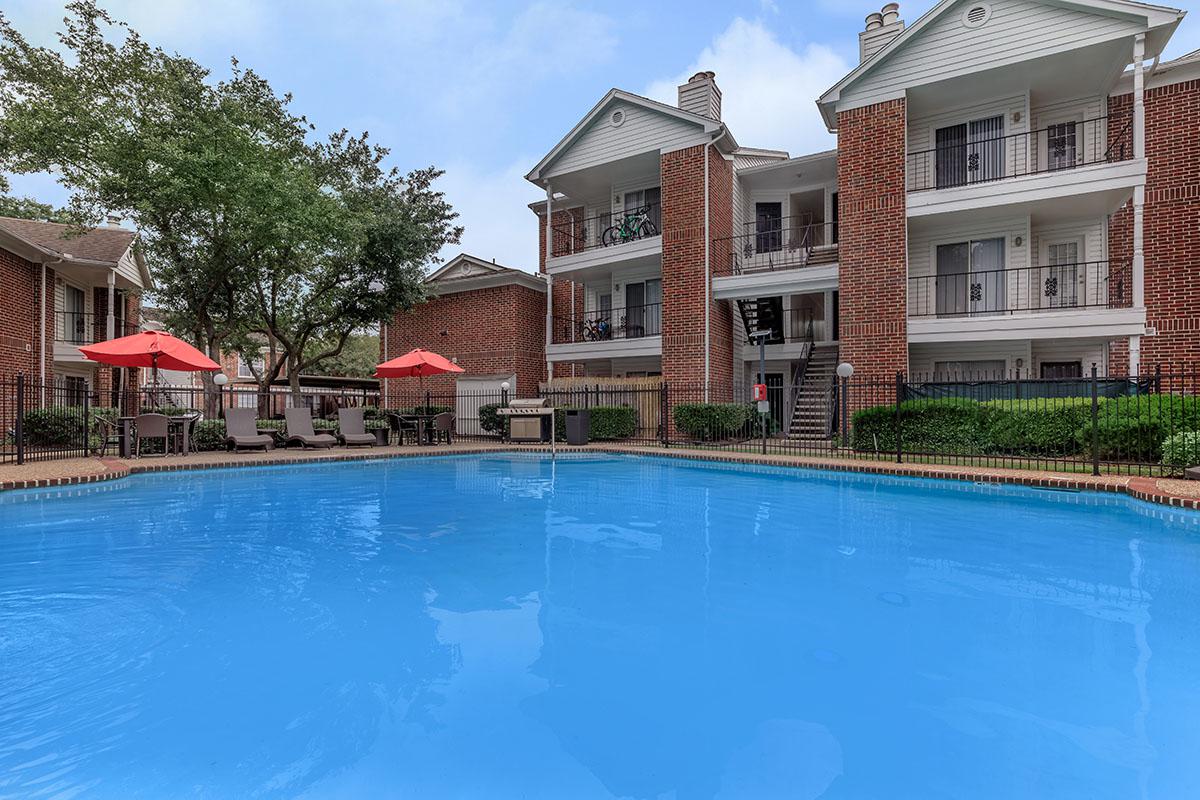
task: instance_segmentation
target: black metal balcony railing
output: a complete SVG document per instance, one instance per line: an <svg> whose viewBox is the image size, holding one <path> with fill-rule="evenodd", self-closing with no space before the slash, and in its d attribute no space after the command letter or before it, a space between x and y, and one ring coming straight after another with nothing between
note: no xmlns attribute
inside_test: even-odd
<svg viewBox="0 0 1200 800"><path fill-rule="evenodd" d="M577 342L600 342L614 340L633 339L661 335L662 303L648 304L594 311L581 314L554 317L553 343L558 344Z"/></svg>
<svg viewBox="0 0 1200 800"><path fill-rule="evenodd" d="M726 238L715 239L713 243L714 275L720 277L799 268L835 263L837 259L838 223L812 223L793 217L764 223L760 222L748 223L742 233Z"/></svg>
<svg viewBox="0 0 1200 800"><path fill-rule="evenodd" d="M1095 261L1071 264L916 277L909 278L908 317L934 317L943 318L992 315L1021 312L1076 310L1102 308L1128 308L1132 306L1131 264L1127 261Z"/></svg>
<svg viewBox="0 0 1200 800"><path fill-rule="evenodd" d="M654 202L620 212L609 212L590 217L572 218L568 221L552 225L552 256L560 257L601 247L614 247L661 235L661 203Z"/></svg>
<svg viewBox="0 0 1200 800"><path fill-rule="evenodd" d="M782 309L782 298L761 298L738 301L737 305L742 318L746 342L757 344L752 334L756 331L767 331L771 334L764 342L768 345L813 342L816 321L811 309L801 308Z"/></svg>
<svg viewBox="0 0 1200 800"><path fill-rule="evenodd" d="M908 153L906 167L909 192L965 186L1034 174L1067 170L1087 165L1123 161L1133 158L1132 114L1102 117L1080 121L1068 121L1032 131L969 141L965 125L961 142L945 143L931 149Z"/></svg>
<svg viewBox="0 0 1200 800"><path fill-rule="evenodd" d="M54 335L56 341L76 345L91 344L107 340L107 315L67 311L55 312L55 322ZM114 338L136 333L138 329L137 325L117 319L114 322Z"/></svg>

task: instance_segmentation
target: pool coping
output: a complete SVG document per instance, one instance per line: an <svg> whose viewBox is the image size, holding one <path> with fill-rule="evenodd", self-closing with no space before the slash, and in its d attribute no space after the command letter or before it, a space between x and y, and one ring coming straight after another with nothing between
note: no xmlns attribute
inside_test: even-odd
<svg viewBox="0 0 1200 800"><path fill-rule="evenodd" d="M899 464L870 461L839 461L774 454L734 453L678 448L662 448L594 444L581 447L559 446L559 452L591 452L655 456L710 462L808 468L827 471L987 483L1003 485L1123 494L1139 500L1189 510L1200 510L1200 496L1191 497L1173 493L1160 487L1156 478L1141 476L1084 476L1061 473L947 466L932 464ZM137 474L318 463L338 463L453 455L473 455L512 452L552 452L548 445L495 444L454 445L442 450L392 447L382 450L344 451L285 451L269 456L242 454L206 461L130 462L111 456L96 458L104 470L83 474L0 481L0 491L62 487L111 481Z"/></svg>

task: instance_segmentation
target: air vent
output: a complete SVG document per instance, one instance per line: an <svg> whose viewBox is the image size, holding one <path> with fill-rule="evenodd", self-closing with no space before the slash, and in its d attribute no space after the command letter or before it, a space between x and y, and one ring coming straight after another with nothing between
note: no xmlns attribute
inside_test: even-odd
<svg viewBox="0 0 1200 800"><path fill-rule="evenodd" d="M625 112L621 108L613 111L610 117L610 122L613 127L618 127L622 125L625 120Z"/></svg>
<svg viewBox="0 0 1200 800"><path fill-rule="evenodd" d="M962 19L964 26L971 28L977 28L982 26L989 20L992 13L991 7L987 4L982 3L978 3L969 6L964 13Z"/></svg>

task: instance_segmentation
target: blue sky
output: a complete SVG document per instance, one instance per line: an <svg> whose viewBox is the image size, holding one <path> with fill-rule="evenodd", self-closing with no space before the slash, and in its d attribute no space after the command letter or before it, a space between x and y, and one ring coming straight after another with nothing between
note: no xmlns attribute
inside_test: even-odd
<svg viewBox="0 0 1200 800"><path fill-rule="evenodd" d="M536 221L525 205L540 194L521 177L613 85L673 102L675 85L698 69L713 69L724 94L724 116L742 145L785 149L797 154L832 147L833 139L822 126L813 101L857 60L857 35L866 14L881 7L883 0L818 0L806 3L766 0L611 2L426 0L111 0L103 5L154 43L187 54L223 77L231 55L268 77L279 92L293 92L295 110L308 116L322 130L369 130L375 140L392 148L393 163L403 169L434 164L448 171L441 184L467 229L460 249L519 268L536 268ZM5 13L33 41L51 45L63 13L62 3L51 0L5 0ZM61 204L67 193L48 176L16 176L13 191ZM1177 32L1167 56L1176 56L1200 47L1200 13L1194 13ZM933 0L901 3L901 17L912 23L933 4ZM1200 0L1184 0L1182 7L1200 11Z"/></svg>

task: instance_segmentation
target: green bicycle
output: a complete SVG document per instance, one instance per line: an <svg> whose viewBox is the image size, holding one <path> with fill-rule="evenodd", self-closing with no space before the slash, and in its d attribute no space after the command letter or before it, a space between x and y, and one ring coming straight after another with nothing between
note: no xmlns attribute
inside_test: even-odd
<svg viewBox="0 0 1200 800"><path fill-rule="evenodd" d="M659 231L650 214L652 206L646 205L622 215L620 221L604 230L601 240L603 246L626 243L640 238L658 235Z"/></svg>

